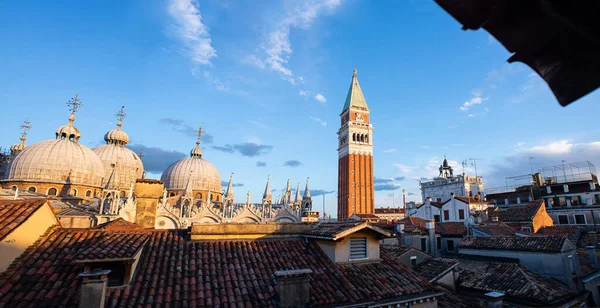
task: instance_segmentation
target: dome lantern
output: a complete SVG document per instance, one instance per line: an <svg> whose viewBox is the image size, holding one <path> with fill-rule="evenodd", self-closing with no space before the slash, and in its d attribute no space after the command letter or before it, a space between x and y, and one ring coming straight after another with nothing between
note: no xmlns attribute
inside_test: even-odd
<svg viewBox="0 0 600 308"><path fill-rule="evenodd" d="M104 139L107 144L112 144L123 147L129 142L129 138L128 134L121 130L122 122L126 115L124 111L124 106L122 106L118 113L117 111L116 117L118 121L117 124L117 128L111 130L105 134Z"/></svg>
<svg viewBox="0 0 600 308"><path fill-rule="evenodd" d="M202 127L203 123L201 123L199 128L196 130L195 131L198 137L196 143L196 147L190 151L190 157L195 157L202 158L202 151L200 147L201 140L201 136L206 133L205 132Z"/></svg>
<svg viewBox="0 0 600 308"><path fill-rule="evenodd" d="M75 119L75 114L78 110L78 109L84 105L78 97L78 93L76 93L75 97L72 98L66 103L70 108L71 113L69 117L69 124L61 126L56 130L56 139L67 139L76 142L80 139L81 135L79 129L78 129L72 125Z"/></svg>

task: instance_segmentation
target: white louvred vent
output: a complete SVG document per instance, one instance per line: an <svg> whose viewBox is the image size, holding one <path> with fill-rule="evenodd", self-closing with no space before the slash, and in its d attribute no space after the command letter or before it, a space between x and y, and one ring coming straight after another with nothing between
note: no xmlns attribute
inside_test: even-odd
<svg viewBox="0 0 600 308"><path fill-rule="evenodd" d="M350 238L349 243L349 260L366 259L367 257L367 239L368 238L365 237L361 238Z"/></svg>

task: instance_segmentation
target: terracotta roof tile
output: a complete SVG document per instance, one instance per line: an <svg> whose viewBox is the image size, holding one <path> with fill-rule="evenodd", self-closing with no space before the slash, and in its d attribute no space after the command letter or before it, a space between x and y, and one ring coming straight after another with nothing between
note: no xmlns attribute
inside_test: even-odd
<svg viewBox="0 0 600 308"><path fill-rule="evenodd" d="M94 242L90 244L88 248L84 249L77 254L75 258L77 260L94 260L117 259L131 259L142 249L149 236L147 233L121 232L107 232L95 238Z"/></svg>
<svg viewBox="0 0 600 308"><path fill-rule="evenodd" d="M10 200L0 200L0 241L9 234L26 220L31 215L46 203L48 199L41 199Z"/></svg>
<svg viewBox="0 0 600 308"><path fill-rule="evenodd" d="M435 287L437 291L444 292L444 294L438 297L438 308L470 308L487 307L487 303L481 302L473 298L469 297L463 296L451 290L450 288L440 284L436 284Z"/></svg>
<svg viewBox="0 0 600 308"><path fill-rule="evenodd" d="M390 236L389 232L383 230L375 225L369 223L365 221L344 221L342 222L334 222L320 223L316 224L310 229L304 232L303 235L307 237L316 238L323 238L336 239L360 230L367 228L380 233L385 236Z"/></svg>
<svg viewBox="0 0 600 308"><path fill-rule="evenodd" d="M148 231L120 232L96 230L60 229L52 233L43 241L0 277L0 307L77 307L79 298L81 265L73 261L82 254L94 251L93 247L108 236L115 241L131 242L124 234L148 236L135 275L129 285L107 289L106 307L270 307L274 306L277 287L274 272L278 270L311 269L310 282L311 286L310 301L311 306L333 306L392 299L400 297L434 294L435 290L426 280L407 268L392 255L382 250L380 262L334 264L314 242L300 239L244 240L220 241L185 241L186 235L181 231Z"/></svg>
<svg viewBox="0 0 600 308"><path fill-rule="evenodd" d="M485 223L487 224L473 226L473 229L475 229L490 236L499 236L503 237L510 236L514 236L515 230L506 224L504 223Z"/></svg>
<svg viewBox="0 0 600 308"><path fill-rule="evenodd" d="M535 302L548 305L548 303L572 296L570 290L558 282L549 278L545 278L516 263L508 263L488 261L465 260L461 259L459 262L460 273L457 285L461 288L473 290L481 292L489 292L494 291L503 293L508 297L524 300L531 304Z"/></svg>
<svg viewBox="0 0 600 308"><path fill-rule="evenodd" d="M405 209L401 208L391 208L387 207L389 208L375 208L374 210L375 214L398 214L405 213Z"/></svg>
<svg viewBox="0 0 600 308"><path fill-rule="evenodd" d="M427 232L426 225L426 220L416 216L409 216L397 222L400 224L404 224L404 227L403 232L411 232L416 231Z"/></svg>
<svg viewBox="0 0 600 308"><path fill-rule="evenodd" d="M597 273L600 269L593 267L596 265L593 265L592 261L590 258L590 252L586 250L578 250L577 253L578 258L580 267L583 277L586 277L592 274ZM593 257L596 258L596 264L598 264L598 259L596 255L595 250L593 253Z"/></svg>
<svg viewBox="0 0 600 308"><path fill-rule="evenodd" d="M498 250L532 251L543 252L560 252L564 244L567 239L564 237L466 237L459 243L458 247L461 248L475 249Z"/></svg>
<svg viewBox="0 0 600 308"><path fill-rule="evenodd" d="M467 231L466 226L465 228L464 222L440 222L435 224L436 232L437 233L442 235L443 236L462 236L466 235Z"/></svg>
<svg viewBox="0 0 600 308"><path fill-rule="evenodd" d="M446 259L442 258L431 258L417 265L414 270L426 279L431 282L435 279L441 278L439 276L447 272L458 264L457 260Z"/></svg>
<svg viewBox="0 0 600 308"><path fill-rule="evenodd" d="M109 231L129 231L139 229L143 229L142 227L134 223L129 222L125 220L122 218L117 218L117 219L101 224L93 228L94 229L99 229Z"/></svg>
<svg viewBox="0 0 600 308"><path fill-rule="evenodd" d="M371 213L360 213L356 214L352 214L362 219L378 219L380 218L376 215Z"/></svg>
<svg viewBox="0 0 600 308"><path fill-rule="evenodd" d="M498 210L494 212L491 216L498 215L500 221L505 222L532 222L540 207L544 204L544 200L536 200L530 202L526 205L522 206L511 206L503 210Z"/></svg>

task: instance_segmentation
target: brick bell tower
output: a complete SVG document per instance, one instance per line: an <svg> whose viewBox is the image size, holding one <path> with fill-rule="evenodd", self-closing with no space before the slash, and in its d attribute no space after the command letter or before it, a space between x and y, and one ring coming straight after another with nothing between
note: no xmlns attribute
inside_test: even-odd
<svg viewBox="0 0 600 308"><path fill-rule="evenodd" d="M338 170L338 220L342 221L354 214L374 213L374 197L373 150L372 133L373 127L370 123L370 112L357 79L357 71L354 70L351 83L341 115L341 126L337 134L339 143L338 152L339 157Z"/></svg>

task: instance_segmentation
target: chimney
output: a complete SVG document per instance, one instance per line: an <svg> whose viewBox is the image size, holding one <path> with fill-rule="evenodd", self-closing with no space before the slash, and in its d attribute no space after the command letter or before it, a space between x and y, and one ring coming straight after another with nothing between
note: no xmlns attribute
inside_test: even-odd
<svg viewBox="0 0 600 308"><path fill-rule="evenodd" d="M417 256L411 256L410 258L411 262L410 265L411 269L415 269L415 268L417 265Z"/></svg>
<svg viewBox="0 0 600 308"><path fill-rule="evenodd" d="M294 308L309 307L310 303L310 275L313 271L309 269L301 269L297 270L281 270L275 272L278 290L279 307L284 308Z"/></svg>
<svg viewBox="0 0 600 308"><path fill-rule="evenodd" d="M105 302L107 283L107 275L112 271L106 270L95 269L87 272L80 273L78 277L82 277L81 293L80 295L79 308L102 308L105 306Z"/></svg>
<svg viewBox="0 0 600 308"><path fill-rule="evenodd" d="M502 308L503 306L503 300L504 294L499 292L489 292L485 294L486 299L488 303L487 306L489 308Z"/></svg>
<svg viewBox="0 0 600 308"><path fill-rule="evenodd" d="M596 247L594 246L586 246L586 250L588 251L588 255L593 268L598 269L599 269L599 265L598 260L596 253Z"/></svg>
<svg viewBox="0 0 600 308"><path fill-rule="evenodd" d="M434 256L437 256L436 242L435 227L435 220L428 220L425 222L425 226L428 232L428 240L427 240L429 245L428 252L429 253Z"/></svg>
<svg viewBox="0 0 600 308"><path fill-rule="evenodd" d="M450 195L451 195L451 199L454 199L455 194L453 193L455 192L451 192Z"/></svg>
<svg viewBox="0 0 600 308"><path fill-rule="evenodd" d="M589 237L589 241L588 245L590 246L597 247L598 245L598 241L597 237L596 232L591 231L589 232L588 233Z"/></svg>

